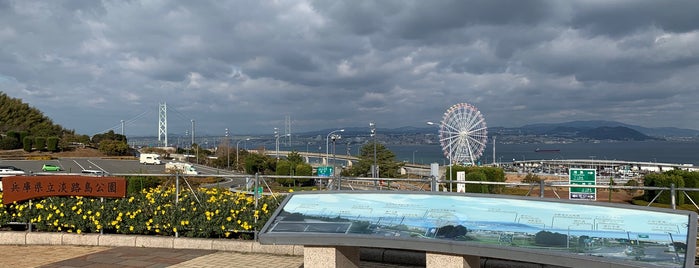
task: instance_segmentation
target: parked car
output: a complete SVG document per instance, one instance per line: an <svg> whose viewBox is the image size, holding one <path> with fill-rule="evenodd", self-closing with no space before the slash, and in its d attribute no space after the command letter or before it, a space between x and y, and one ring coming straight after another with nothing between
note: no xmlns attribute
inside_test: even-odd
<svg viewBox="0 0 699 268"><path fill-rule="evenodd" d="M23 175L26 173L22 170L14 167L0 167L0 177Z"/></svg>
<svg viewBox="0 0 699 268"><path fill-rule="evenodd" d="M95 170L85 169L87 170L83 170L80 172L84 175L97 176L103 176L107 174L103 171L99 170Z"/></svg>
<svg viewBox="0 0 699 268"><path fill-rule="evenodd" d="M50 164L44 164L42 167L42 171L61 171L61 167L56 165Z"/></svg>

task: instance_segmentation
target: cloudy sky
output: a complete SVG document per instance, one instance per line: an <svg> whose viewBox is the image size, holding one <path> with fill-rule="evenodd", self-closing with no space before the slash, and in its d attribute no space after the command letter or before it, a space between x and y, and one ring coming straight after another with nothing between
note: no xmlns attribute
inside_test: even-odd
<svg viewBox="0 0 699 268"><path fill-rule="evenodd" d="M273 133L274 128L285 129L285 118L290 117L292 132L367 126L373 120L381 128L424 126L426 121L439 121L450 106L464 101L478 107L490 126L518 127L526 124L583 120L612 120L649 127L669 126L699 129L699 1L616 0L546 1L381 0L275 1L94 1L90 0L60 1L0 0L0 90L33 106L62 126L90 135L113 129L118 133L123 119L127 135L157 135L159 103L168 103L168 133L184 134L194 120L199 135L220 135L229 127L232 134Z"/></svg>

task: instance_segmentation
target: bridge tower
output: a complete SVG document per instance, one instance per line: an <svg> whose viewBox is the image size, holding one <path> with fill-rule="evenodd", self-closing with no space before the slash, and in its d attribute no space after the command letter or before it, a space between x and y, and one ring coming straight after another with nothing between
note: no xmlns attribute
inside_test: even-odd
<svg viewBox="0 0 699 268"><path fill-rule="evenodd" d="M158 132L158 144L162 146L168 146L167 131L167 108L166 103L161 103L163 104L159 104L159 111Z"/></svg>
<svg viewBox="0 0 699 268"><path fill-rule="evenodd" d="M287 139L286 146L291 146L291 116L287 115L285 118L285 136L287 136Z"/></svg>

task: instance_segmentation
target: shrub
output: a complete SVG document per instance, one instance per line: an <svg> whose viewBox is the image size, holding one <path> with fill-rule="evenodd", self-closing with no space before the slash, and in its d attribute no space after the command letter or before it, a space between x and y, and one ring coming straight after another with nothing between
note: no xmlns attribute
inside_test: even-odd
<svg viewBox="0 0 699 268"><path fill-rule="evenodd" d="M46 137L35 137L34 142L34 148L38 150L42 151L46 149Z"/></svg>
<svg viewBox="0 0 699 268"><path fill-rule="evenodd" d="M31 152L32 150L32 143L33 137L29 136L25 136L23 139L23 150L27 152Z"/></svg>
<svg viewBox="0 0 699 268"><path fill-rule="evenodd" d="M47 151L54 152L58 151L58 148L59 138L55 136L53 136L47 138L46 143Z"/></svg>

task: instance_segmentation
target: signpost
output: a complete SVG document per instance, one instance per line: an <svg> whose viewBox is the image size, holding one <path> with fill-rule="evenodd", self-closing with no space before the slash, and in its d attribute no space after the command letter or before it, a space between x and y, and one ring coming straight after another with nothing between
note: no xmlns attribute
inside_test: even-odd
<svg viewBox="0 0 699 268"><path fill-rule="evenodd" d="M574 185L596 185L596 169L569 169L569 184ZM570 187L569 196L569 200L596 200L596 188L584 187Z"/></svg>
<svg viewBox="0 0 699 268"><path fill-rule="evenodd" d="M317 167L317 176L322 177L329 177L333 176L333 167L331 166L321 166Z"/></svg>

